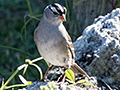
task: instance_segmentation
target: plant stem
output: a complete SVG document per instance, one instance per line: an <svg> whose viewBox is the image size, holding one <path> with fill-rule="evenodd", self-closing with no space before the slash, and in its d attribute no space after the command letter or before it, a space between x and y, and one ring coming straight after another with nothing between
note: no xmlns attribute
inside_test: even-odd
<svg viewBox="0 0 120 90"><path fill-rule="evenodd" d="M66 7L68 11L67 16L69 26L69 30L71 34L72 32L71 27L70 16L68 4L67 0L65 0ZM70 35L71 37L72 39L72 35Z"/></svg>
<svg viewBox="0 0 120 90"><path fill-rule="evenodd" d="M13 85L5 87L4 89L15 88L13 87L23 86L27 86L24 84L15 84L17 85Z"/></svg>
<svg viewBox="0 0 120 90"><path fill-rule="evenodd" d="M32 10L30 4L29 0L25 0L27 1L28 8L31 16L33 16ZM33 18L32 22L33 20L33 24L36 29L36 26Z"/></svg>
<svg viewBox="0 0 120 90"><path fill-rule="evenodd" d="M40 80L42 80L43 76L41 68L37 65L35 64L29 64L34 66L38 69L40 76Z"/></svg>
<svg viewBox="0 0 120 90"><path fill-rule="evenodd" d="M18 72L20 70L17 69L6 82L1 88L0 90L3 90L5 87L13 78Z"/></svg>
<svg viewBox="0 0 120 90"><path fill-rule="evenodd" d="M21 52L31 57L35 57L34 56L24 51L13 47L0 45L0 48L4 48L11 49L16 51Z"/></svg>

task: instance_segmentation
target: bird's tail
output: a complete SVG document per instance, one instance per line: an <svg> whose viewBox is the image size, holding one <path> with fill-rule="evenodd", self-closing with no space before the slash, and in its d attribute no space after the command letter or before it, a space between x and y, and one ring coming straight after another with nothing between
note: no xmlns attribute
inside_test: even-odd
<svg viewBox="0 0 120 90"><path fill-rule="evenodd" d="M80 73L78 74L84 75L89 77L87 73L80 67L75 63L72 64L70 69L75 73Z"/></svg>

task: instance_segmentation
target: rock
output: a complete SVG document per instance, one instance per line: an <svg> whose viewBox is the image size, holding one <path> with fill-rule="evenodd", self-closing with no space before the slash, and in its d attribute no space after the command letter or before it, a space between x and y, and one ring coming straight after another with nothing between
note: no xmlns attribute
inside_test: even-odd
<svg viewBox="0 0 120 90"><path fill-rule="evenodd" d="M25 88L21 90L39 90L40 90L40 86L46 85L47 83L48 82L44 82L36 81L37 82L32 82L32 84L26 87L26 89Z"/></svg>
<svg viewBox="0 0 120 90"><path fill-rule="evenodd" d="M90 81L87 77L86 80L86 82L93 83L93 85L91 86L85 86L81 87L80 85L73 85L73 87L71 83L71 87L68 83L69 82L60 82L48 81L50 82L36 81L34 82L30 85L25 88L21 89L18 90L106 90L100 87L97 87L97 83L96 85L97 79L95 77L91 77L91 79Z"/></svg>
<svg viewBox="0 0 120 90"><path fill-rule="evenodd" d="M104 16L100 16L94 20L93 24L87 27L84 31L82 35L74 42L75 54L76 55L75 60L81 67L83 67L88 74L93 76L94 75L98 77L103 78L104 81L112 85L114 85L118 87L120 89L118 86L119 86L120 80L120 8L118 8L116 9Z"/></svg>

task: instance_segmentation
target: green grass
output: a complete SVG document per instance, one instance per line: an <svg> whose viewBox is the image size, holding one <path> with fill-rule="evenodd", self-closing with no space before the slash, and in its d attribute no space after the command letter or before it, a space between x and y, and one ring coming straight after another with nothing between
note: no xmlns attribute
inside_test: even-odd
<svg viewBox="0 0 120 90"><path fill-rule="evenodd" d="M30 59L34 59L40 57L33 39L34 33L34 31L42 15L42 13L45 7L49 4L54 3L54 0L49 1L47 0L44 1L34 0L34 2L31 0L9 0L3 1L5 0L0 0L0 10L1 14L0 17L1 21L0 25L1 29L0 36L0 74L0 78L4 78L5 82L20 64L21 66L24 62L25 64L25 59L29 58ZM25 77L26 79L34 81L39 79L39 74L35 67L30 67L26 70L28 70L28 72L26 72ZM38 64L36 65L40 66L44 73L46 69L45 67L47 66L44 60L42 60L36 63ZM17 83L20 83L20 81L18 77L14 77L14 79L8 84L12 84L13 85ZM68 2L60 1L62 2L57 2L65 6L67 3ZM20 71L19 74L22 74ZM70 19L69 22L70 24Z"/></svg>
<svg viewBox="0 0 120 90"><path fill-rule="evenodd" d="M27 4L29 1L27 2L24 0L9 0L3 1L5 0L0 0L0 13L1 13L0 17L1 21L0 25L1 29L0 36L0 78L4 78L5 82L8 78L16 68L20 65L24 63L26 58L34 59L35 58L40 57L40 56L35 45L33 38L34 31L35 29L34 25L37 25L39 21L38 18L40 19L41 15L40 15L42 12L45 5L45 2L42 3L44 3L42 6L40 2L38 6L38 0L34 0L34 2L31 1L33 0L30 0L30 3L32 2L31 6L34 12L33 13L38 16L31 16L29 13L28 4ZM37 70L33 70L36 69L33 67L31 67L27 70L30 71L25 74L26 78L33 80L37 80L39 76L39 74ZM45 73L45 61L43 60L39 62L37 62L38 65L42 67L42 68ZM10 82L13 84L19 82L19 80L16 76L14 79L14 81ZM33 25L32 19L33 20L35 20ZM40 9L41 8L43 9ZM35 9L37 10L34 10Z"/></svg>

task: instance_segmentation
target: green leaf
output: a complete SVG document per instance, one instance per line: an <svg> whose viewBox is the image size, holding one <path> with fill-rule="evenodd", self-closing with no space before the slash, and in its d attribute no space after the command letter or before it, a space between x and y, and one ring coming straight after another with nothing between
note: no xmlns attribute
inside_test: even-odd
<svg viewBox="0 0 120 90"><path fill-rule="evenodd" d="M94 84L90 83L83 83L80 85L84 85L91 86Z"/></svg>
<svg viewBox="0 0 120 90"><path fill-rule="evenodd" d="M85 82L87 80L83 79L78 81L77 80L76 84Z"/></svg>
<svg viewBox="0 0 120 90"><path fill-rule="evenodd" d="M70 83L74 83L74 82L68 79L64 79Z"/></svg>
<svg viewBox="0 0 120 90"><path fill-rule="evenodd" d="M73 82L75 82L75 76L72 70L68 69L65 71L65 73L66 77L72 81Z"/></svg>

